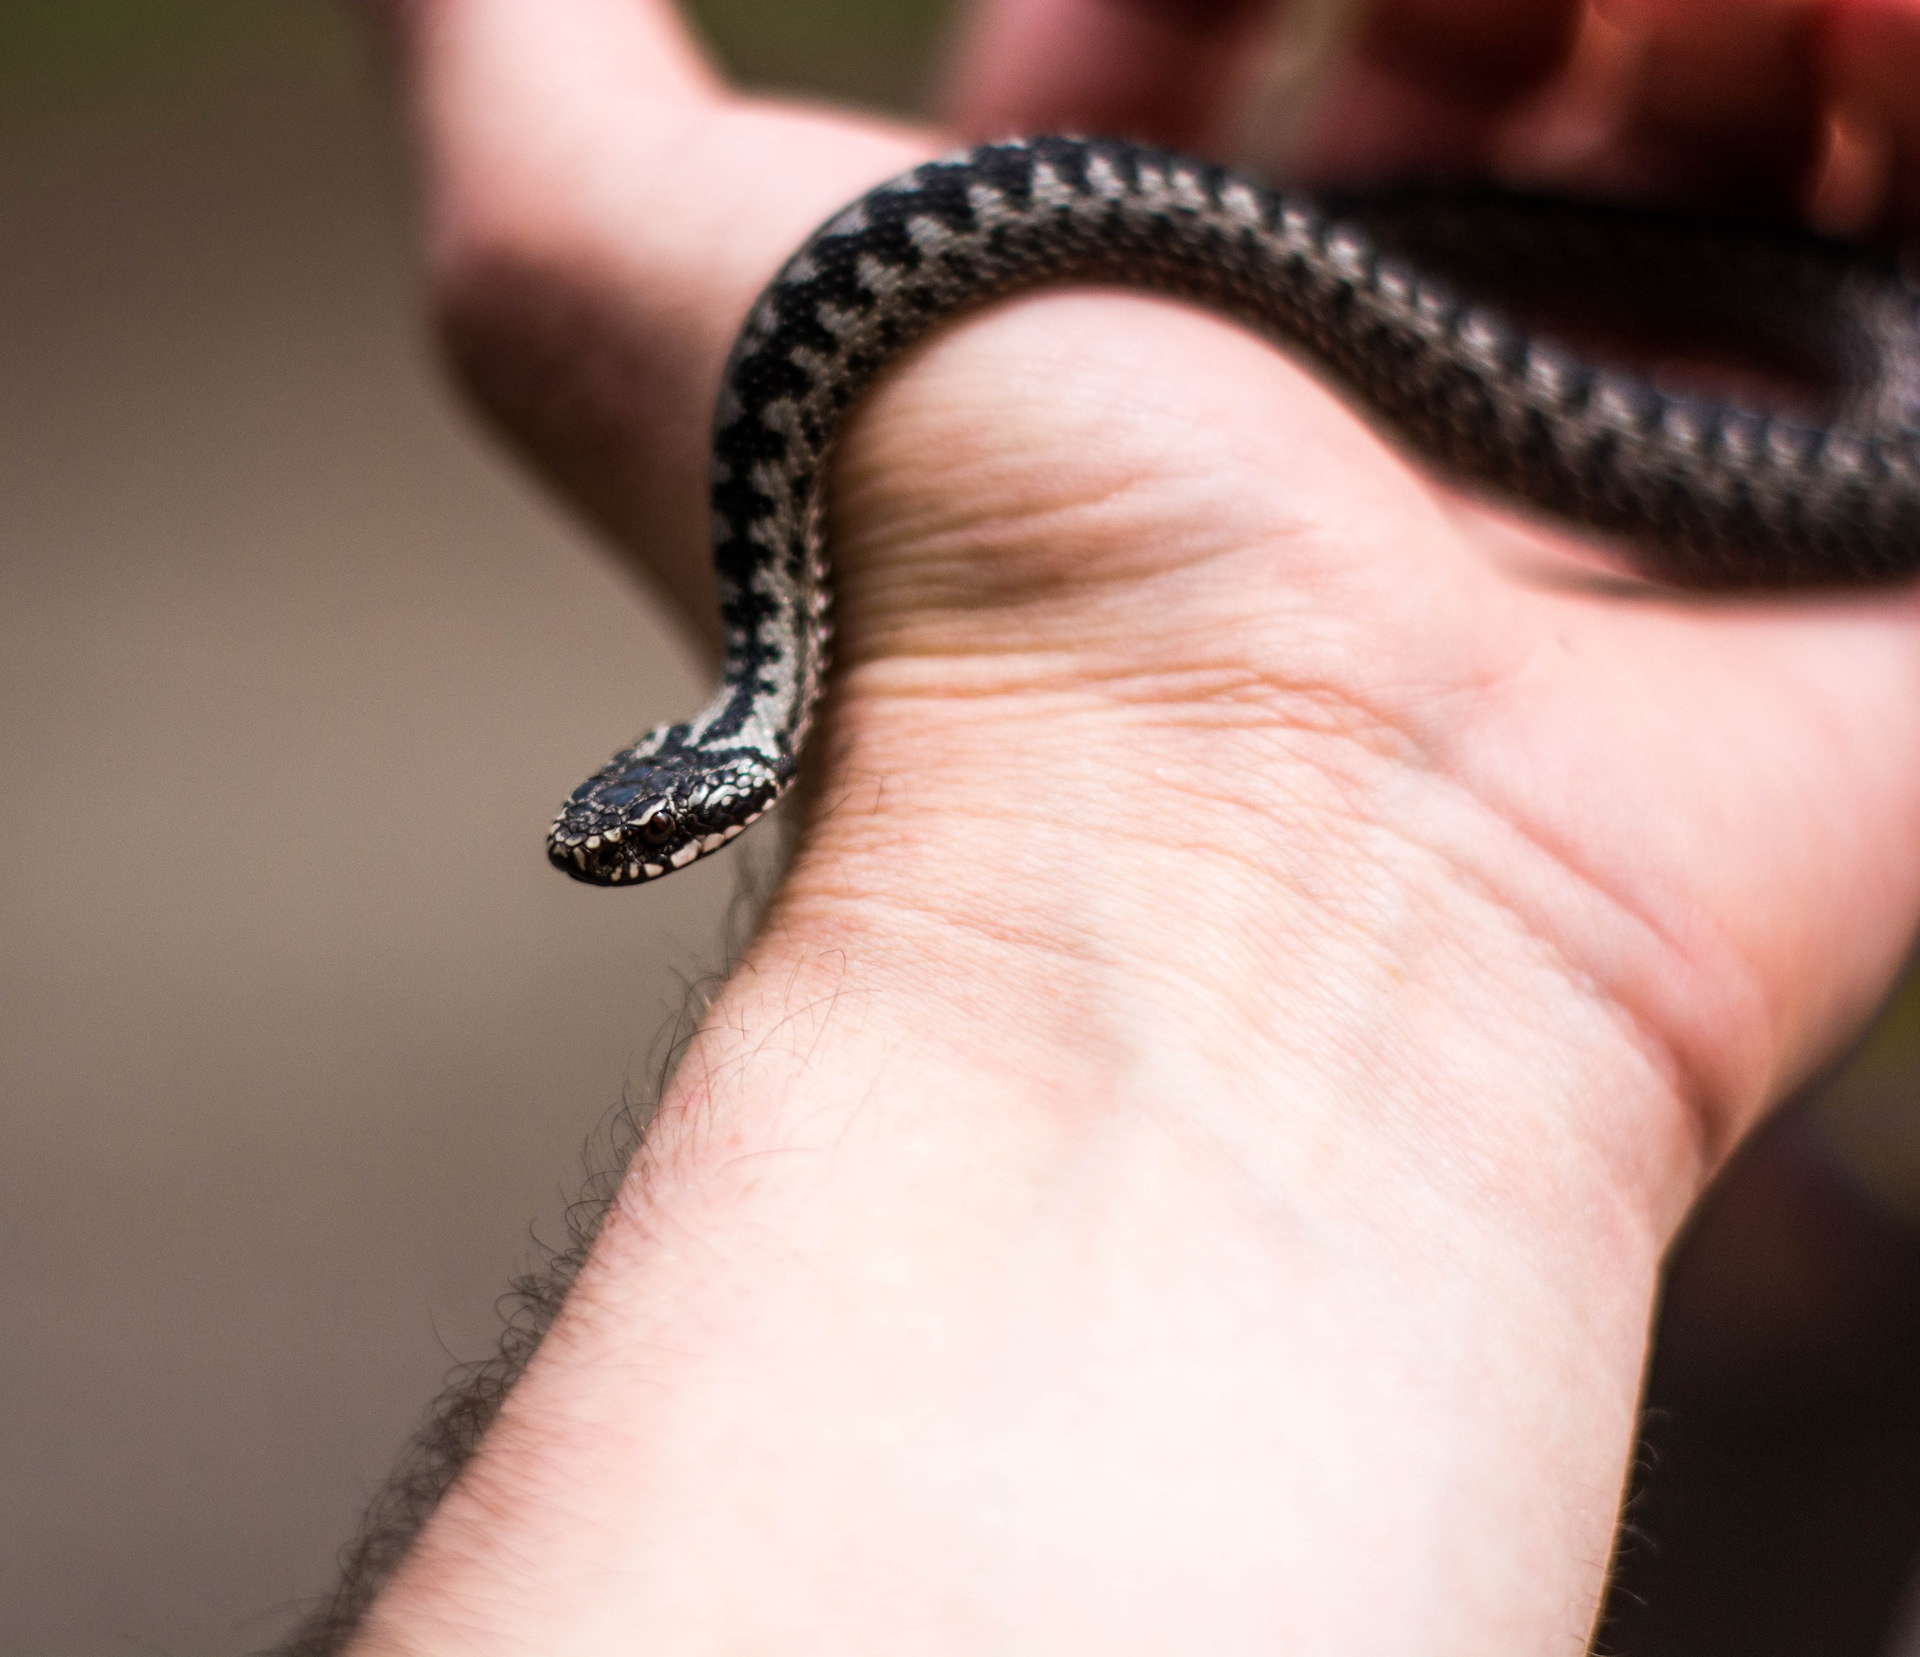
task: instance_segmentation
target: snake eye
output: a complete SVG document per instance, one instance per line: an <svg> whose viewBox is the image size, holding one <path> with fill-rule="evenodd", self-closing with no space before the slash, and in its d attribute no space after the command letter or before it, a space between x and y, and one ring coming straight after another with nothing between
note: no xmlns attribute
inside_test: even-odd
<svg viewBox="0 0 1920 1657"><path fill-rule="evenodd" d="M674 819L672 814L663 807L657 809L638 825L640 833L645 841L653 845L664 844L672 835L674 828Z"/></svg>

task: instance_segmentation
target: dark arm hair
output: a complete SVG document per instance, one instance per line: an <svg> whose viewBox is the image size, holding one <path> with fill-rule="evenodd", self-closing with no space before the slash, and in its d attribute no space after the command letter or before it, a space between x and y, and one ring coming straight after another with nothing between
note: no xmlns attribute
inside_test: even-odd
<svg viewBox="0 0 1920 1657"><path fill-rule="evenodd" d="M257 1657L336 1657L349 1644L374 1601L393 1576L426 1523L472 1459L508 1395L525 1371L570 1293L633 1158L638 1153L668 1076L730 970L690 980L645 1100L625 1099L590 1138L583 1154L587 1172L579 1195L566 1212L566 1241L559 1249L541 1245L548 1257L539 1268L514 1280L500 1302L503 1328L493 1356L455 1369L364 1514L355 1537L340 1552L335 1583L282 1641ZM765 857L741 861L727 925L727 959L731 961L754 930L784 861L794 814L788 814Z"/></svg>

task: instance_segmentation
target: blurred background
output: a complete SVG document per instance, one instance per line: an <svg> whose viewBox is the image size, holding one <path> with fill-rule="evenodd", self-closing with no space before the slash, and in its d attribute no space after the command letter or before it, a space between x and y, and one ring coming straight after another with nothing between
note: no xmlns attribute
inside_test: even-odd
<svg viewBox="0 0 1920 1657"><path fill-rule="evenodd" d="M502 1291L565 1238L564 1210L609 1148L621 1104L650 1096L691 981L720 965L739 869L718 858L633 903L552 877L539 838L558 799L617 742L701 693L699 665L585 536L473 430L442 384L418 319L403 158L376 72L342 15L317 0L0 0L0 820L0 1651L25 1657L233 1657L273 1645L330 1584L335 1556L451 1367L494 1351ZM1604 1649L1631 1657L1920 1657L1920 1610L1909 1604L1920 1521L1920 1006L1909 994L1846 1070L1747 1149L1678 1254L1651 1382L1647 1431ZM692 8L718 50L748 79L910 109L924 96L949 10L940 0L707 0Z"/></svg>

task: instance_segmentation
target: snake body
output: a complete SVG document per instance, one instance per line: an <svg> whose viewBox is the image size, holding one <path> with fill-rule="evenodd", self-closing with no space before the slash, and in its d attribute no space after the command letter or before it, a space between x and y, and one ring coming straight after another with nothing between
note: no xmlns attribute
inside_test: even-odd
<svg viewBox="0 0 1920 1657"><path fill-rule="evenodd" d="M1224 312L1312 360L1426 459L1483 486L1630 542L1625 554L1644 576L1706 589L1888 582L1920 570L1920 298L1891 263L1795 234L1497 195L1406 195L1329 202L1269 189L1208 164L1116 141L1049 138L986 147L922 166L872 192L824 225L781 271L752 312L724 375L713 452L711 517L726 650L722 687L697 718L655 729L575 791L549 833L549 858L573 877L606 886L650 881L728 843L771 806L793 778L825 672L832 624L822 507L828 462L846 413L888 364L944 319L999 296L1047 284L1090 283L1145 289ZM1688 394L1569 345L1582 331L1529 315L1543 292L1586 319L1620 308L1661 311L1668 343L1757 354L1810 405L1796 413Z"/></svg>

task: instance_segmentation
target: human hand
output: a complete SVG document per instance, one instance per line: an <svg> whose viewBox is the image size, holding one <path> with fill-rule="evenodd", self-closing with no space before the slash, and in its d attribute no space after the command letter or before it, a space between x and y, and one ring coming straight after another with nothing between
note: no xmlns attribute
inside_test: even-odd
<svg viewBox="0 0 1920 1657"><path fill-rule="evenodd" d="M987 524L1030 512L1049 520L1121 479L1182 480L1207 498L1160 505L1110 527L1117 541L1163 549L1141 582L1168 576L1235 518L1258 570L1194 581L1197 598L1238 603L1277 582L1285 628L1309 594L1270 547L1335 537L1330 601L1356 665L1317 669L1337 694L1364 700L1434 763L1433 743L1486 756L1487 781L1455 777L1514 831L1550 847L1576 837L1609 897L1659 932L1720 939L1768 1038L1758 1069L1723 1050L1760 1052L1713 1011L1708 1093L1744 1074L1729 1132L1829 1047L1871 1001L1906 934L1912 902L1903 682L1907 607L1902 601L1672 607L1514 579L1514 527L1435 489L1329 407L1326 393L1235 334L1245 369L1213 361L1224 388L1278 372L1297 388L1235 477L1207 419L1174 446L1175 389L1134 399L1134 416L1080 431L1051 404L1131 341L1195 325L1159 303L1064 297L1032 301L1075 349L996 366L997 397L967 406L940 377L956 342L937 345L888 397L909 399L894 418L949 424L969 410L979 432L916 433L925 454L886 444L888 483L867 482L867 419L851 441L838 501L843 706L884 627L919 651L930 611L869 618L868 578L896 604L918 603L916 550L895 548L897 524L933 510L908 484L936 477ZM538 13L511 0L385 0L423 136L433 266L452 354L480 400L710 632L704 494L706 409L740 314L785 253L834 206L946 142L936 135L737 97L720 86L659 0L593 0ZM1566 0L1491 0L1435 6L1396 0L1371 12L1345 79L1355 104L1394 110L1363 135L1343 103L1310 141L1322 167L1498 164L1577 105L1592 142L1567 165L1575 183L1604 179L1646 194L1811 201L1834 112L1881 147L1873 222L1904 226L1920 165L1920 103L1894 95L1920 63L1920 9L1905 0L1611 0L1599 25ZM990 0L959 76L959 117L969 129L1095 125L1203 147L1255 48L1262 7L1190 0ZM1012 604L1016 561L973 534L965 580L982 613L942 619L941 650L961 660L1003 648L984 628ZM1461 608L1466 634L1356 642L1387 621L1364 591L1426 592ZM1483 688L1443 735L1416 704L1385 706L1354 674L1366 660L1453 710L1462 675ZM1268 637L1256 607L1218 668L1284 684L1293 641ZM1063 540L1032 579L1104 591L1110 573ZM1581 727L1582 779L1549 778L1541 762L1563 744L1553 721ZM1500 712L1494 689L1524 669L1552 701ZM1142 673L1181 669L1152 659L1168 617L1123 642ZM1691 1052L1683 1007L1651 1016L1657 1038ZM1349 518L1364 501L1387 552L1360 551ZM963 479L931 472L928 460L981 450ZM1026 467L1056 481L1057 499L1032 500ZM999 317L963 330L969 342L1017 324ZM1188 399L1215 394L1179 368ZM1772 825L1762 844L1741 822Z"/></svg>
<svg viewBox="0 0 1920 1657"><path fill-rule="evenodd" d="M1701 603L1566 580L1561 547L1433 485L1287 359L1224 324L1146 298L1062 293L1006 305L945 332L876 391L843 447L833 513L840 659L807 826L768 925L670 1088L654 1138L552 1350L373 1628L365 1650L598 1650L638 1627L663 1651L757 1639L805 1649L1575 1650L1587 1633L1624 1457L1655 1259L1703 1178L1768 1101L1832 1049L1881 992L1920 906L1920 634L1909 597ZM703 607L705 416L730 338L755 291L815 220L945 140L724 94L657 6L634 0L413 0L388 6L425 140L435 265L454 354L483 401L692 613ZM1490 162L1546 61L1429 84L1370 36L1374 82L1412 79ZM976 121L1005 63L1004 9L976 47L962 105ZM1318 154L1378 167L1415 117L1345 141L1336 110ZM1513 4L1498 41L1564 39L1561 8ZM1758 200L1794 171L1781 143L1742 173ZM1698 186L1679 148L1646 188ZM1674 5L1675 39L1717 14ZM1661 154L1639 138L1585 159Z"/></svg>

